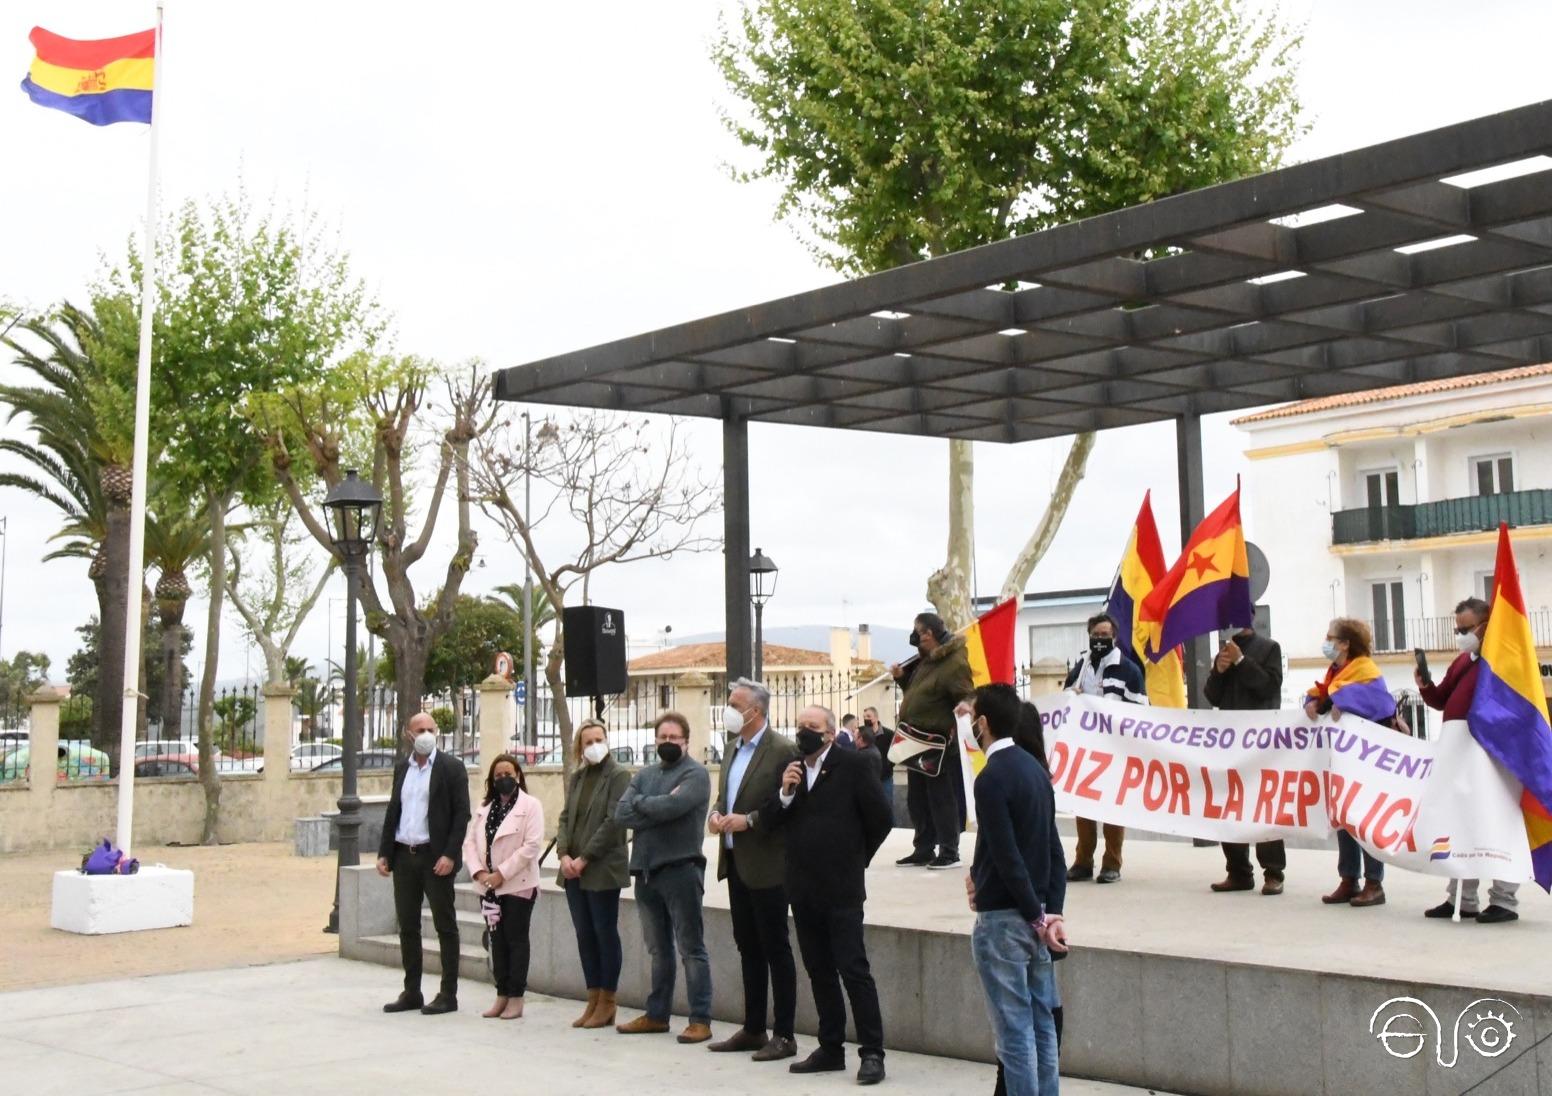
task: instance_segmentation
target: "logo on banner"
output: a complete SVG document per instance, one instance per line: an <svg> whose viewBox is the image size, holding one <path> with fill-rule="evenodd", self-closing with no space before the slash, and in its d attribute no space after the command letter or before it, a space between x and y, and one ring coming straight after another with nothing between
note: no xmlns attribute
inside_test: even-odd
<svg viewBox="0 0 1552 1096"><path fill-rule="evenodd" d="M1448 860L1451 855L1450 839L1447 835L1435 839L1432 844L1429 857L1430 861Z"/></svg>
<svg viewBox="0 0 1552 1096"><path fill-rule="evenodd" d="M1468 1047L1483 1058L1495 1058L1507 1051L1517 1036L1514 1024L1522 1015L1515 1006L1501 998L1482 998L1474 1001L1461 1010L1454 1023L1449 1046L1445 1045L1442 1024L1438 1015L1430 1006L1417 998L1402 996L1386 1000L1371 1016L1369 1030L1380 1042L1388 1054L1395 1058L1409 1059L1424 1051L1431 1036L1434 1043L1436 1061L1442 1068L1453 1068L1457 1062L1462 1038ZM1426 1014L1426 1021L1405 1008L1414 1006ZM1382 1015L1387 1016L1382 1025L1378 1022Z"/></svg>

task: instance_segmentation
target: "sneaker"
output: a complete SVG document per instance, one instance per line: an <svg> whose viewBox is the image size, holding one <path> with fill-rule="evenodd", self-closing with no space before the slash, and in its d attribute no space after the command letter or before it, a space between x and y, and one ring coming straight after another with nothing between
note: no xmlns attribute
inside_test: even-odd
<svg viewBox="0 0 1552 1096"><path fill-rule="evenodd" d="M1518 919L1518 912L1491 903L1476 916L1476 922L1486 924L1511 922Z"/></svg>
<svg viewBox="0 0 1552 1096"><path fill-rule="evenodd" d="M916 867L927 866L934 858L932 854L913 851L912 853L895 861L897 866Z"/></svg>
<svg viewBox="0 0 1552 1096"><path fill-rule="evenodd" d="M960 863L960 857L956 854L938 855L925 865L930 870L947 870L957 867Z"/></svg>
<svg viewBox="0 0 1552 1096"><path fill-rule="evenodd" d="M1094 874L1092 865L1072 865L1067 872L1067 878L1068 882L1085 881L1092 879Z"/></svg>
<svg viewBox="0 0 1552 1096"><path fill-rule="evenodd" d="M1121 874L1119 870L1106 868L1101 870L1095 880L1098 884L1105 884L1117 882L1121 880Z"/></svg>

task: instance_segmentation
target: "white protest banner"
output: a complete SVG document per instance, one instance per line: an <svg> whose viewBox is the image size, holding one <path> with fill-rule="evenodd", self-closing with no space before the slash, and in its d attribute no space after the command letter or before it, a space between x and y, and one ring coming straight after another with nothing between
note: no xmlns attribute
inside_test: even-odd
<svg viewBox="0 0 1552 1096"><path fill-rule="evenodd" d="M1522 880L1530 877L1529 849L1519 804L1520 786L1477 747L1463 724L1447 724L1442 743L1425 742L1345 713L1338 722L1311 720L1301 711L1201 711L1152 708L1064 692L1039 699L1057 808L1087 818L1159 832L1219 841L1250 842L1346 829L1369 851L1389 863L1439 875Z"/></svg>

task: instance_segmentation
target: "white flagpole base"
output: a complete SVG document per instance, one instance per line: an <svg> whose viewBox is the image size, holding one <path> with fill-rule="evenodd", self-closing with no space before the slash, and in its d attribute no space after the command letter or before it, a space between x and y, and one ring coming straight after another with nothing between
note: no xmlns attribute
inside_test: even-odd
<svg viewBox="0 0 1552 1096"><path fill-rule="evenodd" d="M93 935L152 930L192 925L194 898L194 877L191 871L152 865L143 867L134 875L86 875L74 869L55 872L52 893L51 926L56 929L79 934Z"/></svg>

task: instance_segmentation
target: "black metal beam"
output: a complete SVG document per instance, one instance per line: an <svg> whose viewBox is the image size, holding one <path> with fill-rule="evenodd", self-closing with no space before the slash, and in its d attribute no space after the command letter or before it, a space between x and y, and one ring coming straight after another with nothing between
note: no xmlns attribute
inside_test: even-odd
<svg viewBox="0 0 1552 1096"><path fill-rule="evenodd" d="M1177 466L1181 543L1183 548L1205 515L1204 478L1200 415L1193 409L1178 416L1176 420ZM1197 637L1184 644L1184 666L1188 706L1195 708L1204 706L1202 688L1209 666L1208 644L1205 637Z"/></svg>
<svg viewBox="0 0 1552 1096"><path fill-rule="evenodd" d="M752 624L749 579L750 541L750 501L748 467L748 425L745 419L734 414L726 414L723 420L723 446L726 670L729 680L750 675L752 667Z"/></svg>

